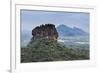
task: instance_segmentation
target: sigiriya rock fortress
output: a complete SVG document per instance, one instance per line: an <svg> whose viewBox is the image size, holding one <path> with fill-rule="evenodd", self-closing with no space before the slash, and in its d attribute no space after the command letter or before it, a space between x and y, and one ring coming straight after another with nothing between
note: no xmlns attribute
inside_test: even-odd
<svg viewBox="0 0 100 73"><path fill-rule="evenodd" d="M48 39L53 41L57 41L58 35L58 33L56 29L54 24L47 24L43 25L42 23L42 25L35 27L32 31L33 39L44 38L44 39Z"/></svg>

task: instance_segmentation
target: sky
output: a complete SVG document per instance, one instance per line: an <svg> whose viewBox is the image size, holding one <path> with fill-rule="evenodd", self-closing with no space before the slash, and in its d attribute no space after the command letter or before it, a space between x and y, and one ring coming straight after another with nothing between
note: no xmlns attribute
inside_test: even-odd
<svg viewBox="0 0 100 73"><path fill-rule="evenodd" d="M21 22L20 20L21 24L21 30L24 31L30 31L37 26L41 25L42 24L47 24L48 23L55 24L56 27L62 24L63 24L72 28L75 27L76 27L80 28L86 32L90 33L89 32L89 20L90 18L89 13L77 12L57 12L43 11L28 10L21 10L21 14L20 12L21 16Z"/></svg>

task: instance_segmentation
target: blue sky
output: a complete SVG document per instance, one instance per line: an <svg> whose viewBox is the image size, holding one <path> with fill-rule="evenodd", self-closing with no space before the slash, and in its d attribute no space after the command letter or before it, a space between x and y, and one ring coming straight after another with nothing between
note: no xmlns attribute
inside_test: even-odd
<svg viewBox="0 0 100 73"><path fill-rule="evenodd" d="M50 23L55 24L56 27L60 25L60 24L64 24L65 25L74 28L72 27L77 27L82 29L87 32L89 32L89 21L90 17L89 19L89 13L75 12L55 12L45 11L41 11L27 10L21 10L21 30L24 31L30 31L37 26L43 24Z"/></svg>

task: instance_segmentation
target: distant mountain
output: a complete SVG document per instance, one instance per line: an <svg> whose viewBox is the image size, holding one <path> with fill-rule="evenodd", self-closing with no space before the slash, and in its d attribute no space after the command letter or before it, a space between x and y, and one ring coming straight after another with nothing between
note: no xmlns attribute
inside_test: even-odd
<svg viewBox="0 0 100 73"><path fill-rule="evenodd" d="M58 26L57 29L57 30L59 34L59 36L83 36L88 35L88 33L79 28L76 27L72 28L67 26L63 24L62 24Z"/></svg>

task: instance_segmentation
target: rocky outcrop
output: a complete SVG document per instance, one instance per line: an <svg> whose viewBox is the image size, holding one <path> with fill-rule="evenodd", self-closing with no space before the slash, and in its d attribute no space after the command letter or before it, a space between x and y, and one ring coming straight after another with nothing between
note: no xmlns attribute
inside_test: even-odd
<svg viewBox="0 0 100 73"><path fill-rule="evenodd" d="M54 25L52 24L44 24L46 25L42 25L37 27L32 30L32 34L33 36L32 38L26 47L22 47L21 50L21 63L37 62L41 62L56 61L67 61L71 60L69 61L74 60L85 60L89 59L89 50L87 50L83 49L83 50L79 48L80 49L75 49L67 48L62 42L62 44L58 42L57 43L58 33Z"/></svg>
<svg viewBox="0 0 100 73"><path fill-rule="evenodd" d="M43 25L42 23L42 25L35 27L32 31L33 39L42 38L51 40L56 41L57 41L58 35L58 33L55 27L55 25L51 24L47 24Z"/></svg>

